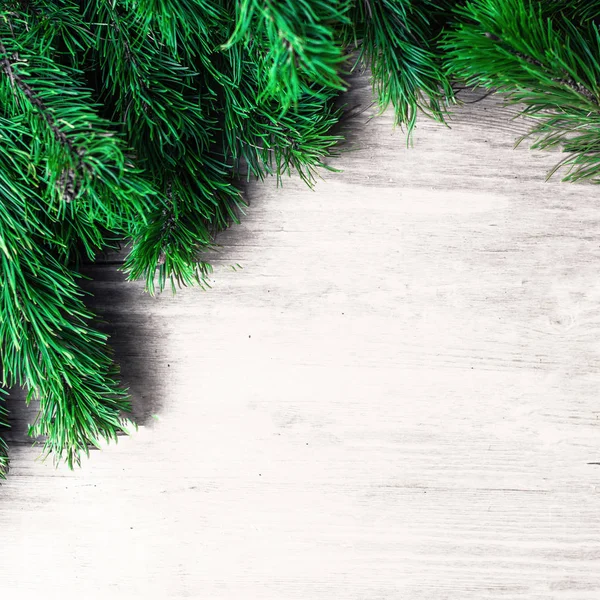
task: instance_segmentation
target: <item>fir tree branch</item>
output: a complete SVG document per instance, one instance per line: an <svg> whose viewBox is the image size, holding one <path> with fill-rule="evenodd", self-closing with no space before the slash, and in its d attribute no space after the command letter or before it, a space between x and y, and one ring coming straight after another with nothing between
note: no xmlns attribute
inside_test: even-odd
<svg viewBox="0 0 600 600"><path fill-rule="evenodd" d="M0 56L5 56L0 62L0 67L9 78L13 88L19 88L33 107L37 109L44 120L58 143L67 148L76 161L75 169L71 168L62 172L58 181L58 186L61 191L63 200L69 204L78 194L81 183L80 179L76 179L76 171L81 171L86 167L81 159L85 154L85 148L75 148L71 138L57 125L54 117L42 100L31 87L14 68L7 51L0 40ZM20 61L19 55L15 52L11 57L16 66Z"/></svg>
<svg viewBox="0 0 600 600"><path fill-rule="evenodd" d="M122 124L129 145L135 148L139 164L149 169L161 169L166 162L176 166L179 157L185 154L187 141L205 149L211 142L212 123L203 110L198 87L194 80L195 71L182 63L166 48L160 44L154 31L147 29L152 22L142 3L128 2L121 6L100 0L90 0L85 7L85 19L93 23L95 42L91 52L92 59L97 62L103 73L101 88L103 102L113 107L110 119Z"/></svg>
<svg viewBox="0 0 600 600"><path fill-rule="evenodd" d="M214 247L213 239L216 232L227 227L232 222L238 222L237 211L243 207L241 195L229 179L230 168L207 155L198 155L188 152L185 162L177 173L166 173L164 183L165 188L164 201L154 212L149 224L140 224L132 234L133 243L131 251L124 264L124 269L130 280L145 279L146 289L153 296L157 291L162 292L169 281L173 292L180 286L198 284L202 287L209 287L207 277L211 271L210 265L200 259L200 253Z"/></svg>
<svg viewBox="0 0 600 600"><path fill-rule="evenodd" d="M37 216L45 201L28 183L29 157L19 132L0 119L2 142L0 146L0 246L0 346L2 350L2 387L21 385L28 389L27 400L38 399L40 404L38 419L30 429L30 435L45 436L44 453L53 453L56 460L63 458L70 467L79 464L82 454L88 454L90 445L98 446L102 440L116 439L117 433L129 424L120 414L130 409L127 394L120 386L117 376L118 370L112 361L106 344L107 336L92 327L94 316L85 306L82 300L83 293L75 281L74 274L54 257L47 244L52 233Z"/></svg>
<svg viewBox="0 0 600 600"><path fill-rule="evenodd" d="M43 194L55 219L60 220L69 215L73 221L82 218L88 222L98 222L109 229L126 230L128 221L143 219L149 196L155 193L151 185L138 176L126 157L122 140L110 130L110 123L99 117L92 106L90 92L78 84L72 72L38 51L32 52L27 42L34 46L36 40L29 37L26 25L11 19L9 27L12 32L20 24L20 34L13 39L0 24L0 60L4 77L0 77L0 106L7 117L25 119L31 132L32 160L39 165L44 182Z"/></svg>
<svg viewBox="0 0 600 600"><path fill-rule="evenodd" d="M123 128L151 180L163 190L162 197L156 197L147 223L136 223L131 231L132 251L124 266L131 279L143 278L150 293L156 293L155 279L161 292L169 280L174 291L177 285L205 284L209 266L198 260L199 251L211 246L213 233L225 221L223 214L231 218L240 202L239 193L225 178L231 170L217 167L210 157L209 146L215 146L211 135L219 118L209 112L215 94L209 87L220 74L215 68L205 48L201 62L206 66L204 77L197 76L177 59L180 54L189 59L195 52L190 30L184 36L183 29L166 45L157 41L169 33L155 28L169 18L171 25L182 20L182 15L193 7L188 5L169 17L162 11L149 11L154 4L148 1L127 2L119 8L103 2L90 2L86 7L86 17L94 22L97 36L94 54L106 74L103 99L116 109L113 117L123 121ZM187 48L173 48L174 39L191 46ZM203 97L209 102L199 103L199 87L204 87Z"/></svg>
<svg viewBox="0 0 600 600"><path fill-rule="evenodd" d="M333 108L334 93L330 92L325 103L308 94L299 105L280 116L280 107L275 103L255 104L256 89L252 74L239 69L239 86L223 86L222 115L216 114L222 120L223 144L221 148L217 145L210 153L192 152L193 144L189 142L185 160L181 160L178 169L172 171L163 165L162 172L167 202L155 209L151 222L138 228L133 237L133 248L124 266L131 279L143 278L150 294L163 290L169 280L173 291L179 286L195 283L207 288L207 277L210 273L210 265L199 259L202 252L213 247L214 234L237 220L236 211L243 206L238 192L227 179L238 174L242 160L246 160L250 173L262 178L267 174L276 174L279 181L285 172L290 176L292 167L309 186L314 183L317 168L332 169L322 160L341 137L329 134L329 130L339 119L340 111ZM220 72L210 71L218 82L227 81L236 76L233 66L227 73L225 61ZM220 153L223 157L223 165L214 157ZM233 170L227 166L232 161Z"/></svg>
<svg viewBox="0 0 600 600"><path fill-rule="evenodd" d="M442 56L436 44L456 1L450 0L379 0L375 2L365 0L356 2L351 17L352 26L345 29L343 35L344 43L359 50L356 63L371 68L372 86L382 113L390 104L394 110L396 124L406 126L409 136L414 128L419 111L444 123L447 105L455 101L453 91L442 65Z"/></svg>
<svg viewBox="0 0 600 600"><path fill-rule="evenodd" d="M259 105L248 110L248 116L236 121L229 115L232 127L225 127L225 139L224 150L226 160L233 159L234 174L239 175L242 159L248 168L248 174L263 179L268 175L275 175L280 185L283 175L291 176L293 170L310 187L314 186L319 169L336 170L325 162L325 158L334 152L334 148L343 138L339 135L332 134L331 130L340 120L342 110L334 108L333 101L337 95L332 95L324 101L312 95L302 97L296 108L292 108L282 115L277 114L277 109L268 105Z"/></svg>
<svg viewBox="0 0 600 600"><path fill-rule="evenodd" d="M589 20L568 19L565 3L561 1L550 9L546 3L524 0L505 0L502 4L488 0L477 0L457 9L458 22L454 30L448 33L442 45L448 54L447 65L450 72L470 85L494 88L506 94L509 102L525 104L522 114L539 121L520 141L532 136L535 140L531 148L545 148L560 146L569 155L550 172L549 177L560 167L568 167L564 180L588 179L600 183L600 145L597 132L600 125L600 35L596 26Z"/></svg>
<svg viewBox="0 0 600 600"><path fill-rule="evenodd" d="M143 115L139 120L126 122L124 128L151 178L163 189L163 196L152 211L149 223L137 226L133 235L133 249L125 265L130 278L144 278L148 292L155 293L155 272L158 271L158 287L161 291L169 279L172 286L193 283L206 284L207 265L196 259L200 251L212 246L212 235L236 218L234 214L241 204L237 190L225 179L237 172L241 158L247 159L254 173L260 176L275 171L279 177L293 166L308 183L314 181L315 167L326 167L321 158L339 138L325 134L337 117L327 107L332 97L331 91L306 89L302 101L303 107L286 118L275 119L272 115L282 112L282 107L273 101L261 103L257 98L261 88L255 47L234 45L218 54L209 51L208 30L205 26L198 35L203 39L194 43L190 32L172 38L163 47L155 41L163 35L158 24L166 17L162 9L150 12L151 1L125 2L126 11L105 3L91 2L86 6L86 17L94 21L97 34L96 52L102 64L111 65L105 80L113 82L105 98L117 107L127 105L126 114ZM174 71L174 56L192 57L199 54L196 79L203 92L205 112L199 114L197 99L180 93L182 88L169 82L160 97L149 93L150 83L157 74ZM216 11L204 18L213 20L211 32L214 40L226 33L229 23ZM222 142L197 135L198 122L204 125L203 132L222 131ZM258 137L269 135L270 152L257 151ZM192 8L191 3L168 18L181 21L184 13ZM224 165L212 168L220 155L225 163L233 161L235 171ZM175 208L165 192L168 188L178 200ZM160 133L163 121L168 127L167 136ZM319 96L325 100L318 105L314 99ZM155 119L157 110L163 111L160 119ZM177 38L181 47L173 47ZM175 119L179 119L174 135Z"/></svg>
<svg viewBox="0 0 600 600"><path fill-rule="evenodd" d="M248 166L248 177L253 175L262 179L267 175L275 175L280 183L283 173L291 174L293 168L309 186L314 184L318 168L332 169L323 160L342 137L330 133L330 129L339 121L341 110L335 109L333 104L339 95L338 89L309 86L304 89L297 105L284 110L278 100L263 98L260 93L261 83L256 71L256 61L251 48L239 44L222 51L219 60L214 60L204 71L205 86L214 91L214 99L211 103L211 115L215 115L216 123L215 131L220 134L211 150L211 154L223 157L224 162L232 165L232 177L239 177L242 169Z"/></svg>
<svg viewBox="0 0 600 600"><path fill-rule="evenodd" d="M257 78L260 83L259 103L263 100L276 100L281 106L283 112L298 104L308 85L317 88L330 88L341 92L347 87L339 71L347 57L335 35L336 29L349 22L347 15L351 5L350 0L239 0L236 5L236 27L230 38L222 47L226 50L239 43L244 43L257 58Z"/></svg>

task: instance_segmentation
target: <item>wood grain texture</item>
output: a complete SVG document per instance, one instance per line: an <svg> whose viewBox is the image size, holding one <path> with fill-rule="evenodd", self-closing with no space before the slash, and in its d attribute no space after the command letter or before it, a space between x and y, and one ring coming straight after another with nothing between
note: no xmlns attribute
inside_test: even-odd
<svg viewBox="0 0 600 600"><path fill-rule="evenodd" d="M93 304L104 316L142 427L137 434L96 453L76 472L33 461L39 452L25 442L26 421L32 417L17 397L12 402L12 472L0 489L1 598L71 598L443 600L597 600L600 596L600 465L599 423L600 343L600 212L597 187L543 181L558 155L511 147L526 126L495 96L456 110L450 128L421 119L410 149L388 113L370 121L363 115L350 122L344 153L330 162L344 173L327 173L313 192L295 179L248 186L249 207L242 224L222 234L210 292L190 289L152 299L109 264L94 267ZM370 102L365 78L357 80L348 102Z"/></svg>

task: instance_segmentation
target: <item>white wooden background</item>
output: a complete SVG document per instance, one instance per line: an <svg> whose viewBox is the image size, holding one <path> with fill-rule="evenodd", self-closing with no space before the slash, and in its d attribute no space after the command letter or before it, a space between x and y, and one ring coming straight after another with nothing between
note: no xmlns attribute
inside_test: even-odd
<svg viewBox="0 0 600 600"><path fill-rule="evenodd" d="M30 414L18 397L12 401L12 472L0 489L0 598L46 598L260 600L476 600L493 599L578 600L600 596L600 386L600 195L596 187L543 181L558 155L511 148L524 124L494 96L456 110L451 129L421 119L410 149L401 130L393 130L391 113L367 122L368 111L351 122L346 151L331 163L345 172L326 175L313 192L294 178L278 190L272 182L247 188L251 205L242 224L223 234L211 291L190 289L152 299L109 264L94 268L94 306L104 314L142 425L137 434L97 452L76 472L39 463L24 434ZM350 102L370 102L365 78L356 84Z"/></svg>

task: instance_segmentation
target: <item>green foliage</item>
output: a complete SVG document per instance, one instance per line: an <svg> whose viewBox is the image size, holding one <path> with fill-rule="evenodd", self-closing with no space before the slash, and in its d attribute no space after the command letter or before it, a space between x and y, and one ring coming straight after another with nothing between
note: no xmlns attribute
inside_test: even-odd
<svg viewBox="0 0 600 600"><path fill-rule="evenodd" d="M286 112L291 106L298 106L305 89L317 86L341 91L346 88L340 68L346 60L344 48L339 44L335 31L343 24L350 25L346 15L351 5L350 0L242 0L237 3L236 26L230 38L222 47L226 49L242 41L253 60L258 84L258 100L278 100L282 112Z"/></svg>
<svg viewBox="0 0 600 600"><path fill-rule="evenodd" d="M447 36L443 45L447 52L447 64L452 73L461 78L469 85L490 88L505 93L508 101L525 105L522 114L537 120L528 135L535 139L533 148L561 147L568 154L549 175L562 166L569 167L565 179L569 180L588 179L595 182L600 181L600 60L600 36L597 25L591 20L599 11L599 4L575 2L574 7L568 2L545 3L522 0L475 0L456 10L461 22Z"/></svg>
<svg viewBox="0 0 600 600"><path fill-rule="evenodd" d="M28 401L34 399L40 402L40 413L37 421L31 429L31 434L46 436L44 448L47 453L54 452L56 458L64 457L69 466L79 462L81 452L87 453L89 444L98 446L101 439L114 439L118 430L124 423L120 413L129 409L127 398L116 377L118 370L106 348L106 336L92 327L93 315L85 306L75 273L59 260L52 250L58 241L52 228L52 215L48 218L48 201L43 192L47 186L31 187L29 177L32 139L25 125L20 128L0 116L0 128L3 142L0 146L0 198L0 271L2 275L2 287L0 291L0 338L2 342L2 386L7 387L18 385L28 388Z"/></svg>
<svg viewBox="0 0 600 600"><path fill-rule="evenodd" d="M374 2L366 0L355 2L350 26L345 28L345 42L358 49L358 59L371 69L374 89L381 111L392 105L394 109L397 124L404 124L410 133L415 126L417 116L420 111L443 122L446 104L453 101L453 91L448 77L442 65L442 55L436 44L448 19L453 2L446 0L382 0Z"/></svg>
<svg viewBox="0 0 600 600"><path fill-rule="evenodd" d="M120 384L105 334L97 330L80 285L79 264L125 240L131 247L123 268L129 279L142 279L149 294L194 284L207 288L212 266L202 257L215 246L215 235L239 219L246 205L239 187L239 178L297 175L311 187L322 169L334 170L328 161L342 137L335 129L344 112L338 101L352 72L370 67L374 97L381 110L392 106L396 123L412 133L419 112L444 123L449 105L456 102L452 85L457 78L469 84L503 91L511 102L523 103L523 113L537 120L531 132L538 148L558 145L566 151L567 178L599 181L600 161L600 68L599 3L580 0L535 1L516 0L215 0L5 0L0 7L0 330L2 386L24 385L41 407L30 435L44 437L44 450L73 467L87 451L128 426L129 397ZM7 470L6 446L0 440L0 476ZM7 415L0 406L0 427Z"/></svg>
<svg viewBox="0 0 600 600"><path fill-rule="evenodd" d="M205 278L211 271L210 265L199 259L199 252L213 247L212 239L217 231L226 227L231 222L237 222L236 209L242 205L239 192L226 177L228 169L206 155L200 171L199 157L189 152L179 175L167 170L164 177L165 182L164 201L152 214L149 224L143 223L133 230L133 248L126 260L124 266L130 280L144 278L148 293L155 294L155 271L158 270L158 288L161 292L169 281L174 293L177 286L185 286L197 283L203 287L207 285ZM186 161L198 161L196 166ZM187 173L196 173L193 177Z"/></svg>

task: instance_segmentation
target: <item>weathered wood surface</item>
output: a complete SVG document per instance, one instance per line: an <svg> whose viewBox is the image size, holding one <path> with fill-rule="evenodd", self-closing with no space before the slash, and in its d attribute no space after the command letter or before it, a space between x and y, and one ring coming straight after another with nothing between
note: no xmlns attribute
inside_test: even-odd
<svg viewBox="0 0 600 600"><path fill-rule="evenodd" d="M313 192L293 178L279 190L271 183L247 188L251 205L242 224L221 235L211 291L192 289L152 299L137 284L125 283L113 264L94 268L94 304L104 315L142 426L137 434L96 453L76 472L33 461L39 452L26 444L25 423L31 415L13 400L12 473L0 488L1 598L142 598L366 600L599 599L600 595L600 402L600 206L597 187L543 181L558 155L511 148L525 126L495 96L457 109L450 129L421 119L410 149L389 114L367 122L366 113L350 123L348 151L330 162L345 172L326 175ZM357 84L350 102L367 100L364 79Z"/></svg>

